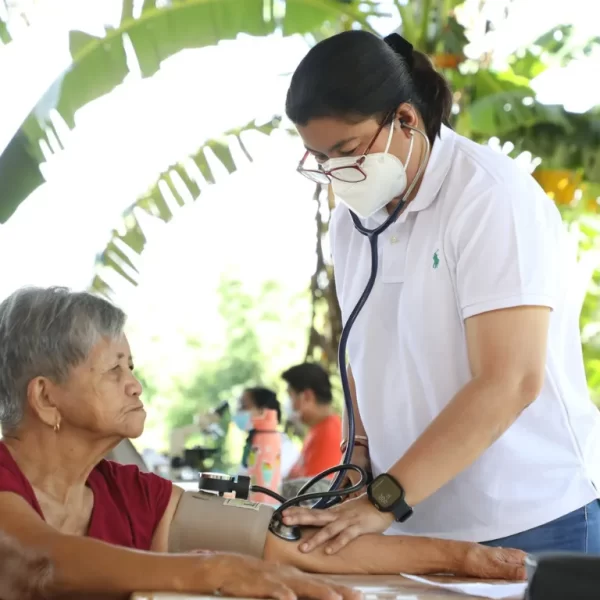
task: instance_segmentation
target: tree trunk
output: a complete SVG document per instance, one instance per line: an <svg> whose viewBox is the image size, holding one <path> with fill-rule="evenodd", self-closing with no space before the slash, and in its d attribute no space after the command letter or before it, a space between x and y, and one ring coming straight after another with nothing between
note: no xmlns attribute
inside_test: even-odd
<svg viewBox="0 0 600 600"><path fill-rule="evenodd" d="M315 216L316 250L316 264L310 286L312 312L306 359L319 362L330 372L337 370L337 351L342 329L342 323L341 312L337 298L332 262L325 258L323 250L323 241L328 232L332 211L335 205L335 200L330 188L327 189L327 209L323 211L322 195L325 190L321 185L317 185L313 196L316 206ZM323 212L326 212L326 219L323 218Z"/></svg>

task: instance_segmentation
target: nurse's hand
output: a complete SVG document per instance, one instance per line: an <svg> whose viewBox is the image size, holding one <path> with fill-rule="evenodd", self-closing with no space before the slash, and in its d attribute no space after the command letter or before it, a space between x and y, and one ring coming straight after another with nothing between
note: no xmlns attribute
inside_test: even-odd
<svg viewBox="0 0 600 600"><path fill-rule="evenodd" d="M307 553L322 545L326 544L325 549L326 554L334 554L344 547L351 541L362 535L370 533L383 533L394 521L393 514L379 512L369 501L365 493L357 498L350 500L326 510L317 510L299 507L289 508L283 512L284 521L285 525L297 525L317 527L322 527L314 536L299 546L300 551Z"/></svg>

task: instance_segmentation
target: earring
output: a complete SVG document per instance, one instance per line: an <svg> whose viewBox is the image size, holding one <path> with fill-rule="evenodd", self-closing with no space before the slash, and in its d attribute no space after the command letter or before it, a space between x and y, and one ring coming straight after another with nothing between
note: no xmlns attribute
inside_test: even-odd
<svg viewBox="0 0 600 600"><path fill-rule="evenodd" d="M58 433L60 430L60 422L58 419L55 424L53 429L55 433Z"/></svg>

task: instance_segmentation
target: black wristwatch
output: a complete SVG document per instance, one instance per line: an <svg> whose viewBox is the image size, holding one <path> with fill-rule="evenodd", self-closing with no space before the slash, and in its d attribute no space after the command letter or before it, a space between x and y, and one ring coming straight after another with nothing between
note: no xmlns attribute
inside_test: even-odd
<svg viewBox="0 0 600 600"><path fill-rule="evenodd" d="M396 522L404 522L413 515L413 509L405 502L405 493L403 488L395 478L387 473L383 473L374 479L367 487L367 496L371 503L381 512L390 512L394 515Z"/></svg>

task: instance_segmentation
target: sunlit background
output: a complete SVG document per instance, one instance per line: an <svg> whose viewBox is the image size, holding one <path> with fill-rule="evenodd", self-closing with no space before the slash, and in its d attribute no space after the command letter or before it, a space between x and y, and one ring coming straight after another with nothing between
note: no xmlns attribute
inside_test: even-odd
<svg viewBox="0 0 600 600"><path fill-rule="evenodd" d="M0 229L0 298L20 286L57 284L83 289L101 281L104 290L128 312L130 337L137 367L147 385L148 427L138 446L165 450L170 425L188 423L195 412L238 393L243 382L231 372L238 360L250 365L247 377L280 388L279 372L305 357L311 316L310 280L317 266L314 185L295 174L303 147L284 117L284 100L290 74L311 45L334 25L315 32L285 36L283 30L261 38L245 35L202 48L184 49L163 61L155 75L143 79L132 40L124 35L129 72L119 86L76 110L75 127L69 128L56 110L50 111L54 130L41 147L46 159L41 168L46 182L34 190ZM72 62L68 31L76 29L103 38L107 27L120 28L124 5L130 5L133 19L143 18L141 2L77 0L58 2L21 2L0 0L0 16L12 41L0 47L0 152L4 149L30 111L43 111L55 104L61 74ZM468 37L460 70L465 77L480 65L500 74L526 49L538 57L549 51L532 43L548 32L559 45L564 34L556 27L570 25L569 44L583 47L598 34L600 3L594 0L551 2L544 0L467 0L455 12ZM528 82L539 104L560 105L570 113L594 113L600 102L600 45L593 43L567 60L557 59ZM582 299L598 262L596 233L580 233L599 227L594 208L567 219L580 246ZM381 35L403 27L397 1L347 3L358 11L376 9L382 16L367 19ZM223 140L232 153L232 174L211 150L205 153L215 184L208 184L191 158L210 140ZM146 239L141 255L117 240L116 247L124 256L104 251L134 220ZM156 187L173 216L168 222L135 204ZM198 198L175 173L170 179L184 205L172 194L164 176L178 163L194 175L201 191ZM498 151L517 153L509 136L486 136ZM584 342L598 345L598 318L585 321ZM519 160L530 171L544 162L527 152ZM590 354L588 373L600 372L600 354ZM252 124L240 139L223 134ZM253 125L277 126L270 136L255 130ZM575 207L582 193L578 188L566 204ZM169 10L170 2L156 2L156 10ZM589 383L597 398L600 380ZM285 11L285 1L274 1L273 6ZM87 84L93 87L97 78L91 73ZM326 220L328 211L326 201L320 209Z"/></svg>

